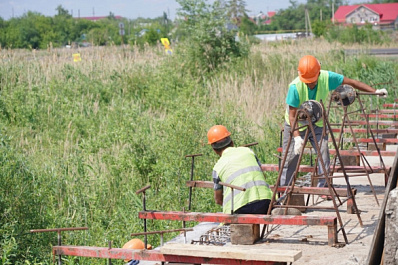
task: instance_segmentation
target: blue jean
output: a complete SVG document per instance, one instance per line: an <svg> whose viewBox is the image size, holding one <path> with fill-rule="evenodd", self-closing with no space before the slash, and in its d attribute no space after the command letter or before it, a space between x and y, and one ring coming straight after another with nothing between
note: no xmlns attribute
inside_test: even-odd
<svg viewBox="0 0 398 265"><path fill-rule="evenodd" d="M293 175L298 162L299 155L294 155L294 139L293 137L288 151L288 153L283 169L280 181L280 186L287 186L291 183L291 179ZM315 138L320 148L321 155L327 172L327 176L329 172L330 162L330 158L328 144L328 134L326 134L322 141L322 145L320 147L320 141L322 136L323 128L313 125L315 134ZM291 126L285 122L284 126L283 141L282 145L283 149L283 153L282 157L286 156L285 155L285 151L290 137ZM310 131L308 140L309 140L313 148L317 151L315 147L314 137ZM320 178L318 182L318 187L325 187L326 183L326 178ZM323 175L323 168L318 158L318 175L321 176ZM304 131L300 131L300 137L304 138L306 131L305 129Z"/></svg>

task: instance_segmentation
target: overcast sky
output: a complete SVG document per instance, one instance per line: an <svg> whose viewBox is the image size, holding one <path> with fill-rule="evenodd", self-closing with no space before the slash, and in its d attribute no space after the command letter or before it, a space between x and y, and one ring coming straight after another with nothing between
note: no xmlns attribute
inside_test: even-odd
<svg viewBox="0 0 398 265"><path fill-rule="evenodd" d="M180 7L178 3L174 0L67 0L63 1L55 0L0 0L0 17L7 20L13 17L19 17L28 11L34 11L42 14L46 16L54 16L56 13L56 7L60 5L69 11L74 17L78 17L80 12L80 17L94 16L107 16L111 12L115 15L119 15L130 19L134 19L138 17L151 18L162 16L165 11L171 19L175 19L176 9ZM264 14L268 11L275 11L288 8L290 4L288 0L246 0L246 9L249 10L248 15L258 14L261 10ZM305 3L307 0L297 0L298 3Z"/></svg>

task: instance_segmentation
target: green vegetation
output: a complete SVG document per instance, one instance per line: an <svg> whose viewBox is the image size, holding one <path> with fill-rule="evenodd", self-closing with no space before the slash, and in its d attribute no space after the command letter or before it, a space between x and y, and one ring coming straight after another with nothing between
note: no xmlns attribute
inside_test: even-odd
<svg viewBox="0 0 398 265"><path fill-rule="evenodd" d="M398 69L396 61L366 56L346 57L340 45L320 40L303 40L298 43L282 43L251 45L236 41L221 26L226 19L218 6L194 5L190 2L182 11L188 12L195 10L202 12L203 19L194 17L181 27L189 30L180 33L184 38L178 46L172 46L173 55L165 54L163 47L134 45L83 48L76 50L49 47L45 50L0 49L0 235L0 264L52 264L51 246L56 244L56 233L30 234L29 229L88 226L89 231L63 232L63 244L97 246L106 246L111 239L114 247L120 247L131 238L129 234L143 231L143 221L138 219L138 212L143 209L141 197L134 192L150 183L151 187L147 192L147 209L162 210L181 210L188 207L188 190L184 182L190 178L191 160L184 155L200 153L204 155L195 160L194 180L211 180L211 169L218 157L206 143L206 132L213 124L223 124L230 130L237 145L259 142L253 149L264 163L276 163L275 150L279 143L279 133L283 119L284 101L288 85L297 74L296 65L301 56L309 53L319 57L323 67L372 84L385 83L390 94L389 101L396 95ZM212 212L222 210L213 202L213 191L209 189L194 189L192 211ZM181 228L180 222L149 221L148 231ZM103 264L104 260L64 257L64 264ZM158 246L160 238L154 235L148 237L151 245ZM275 181L276 174L266 173L267 181L272 185ZM80 52L82 62L73 62L72 53ZM202 36L203 48L198 42L197 35ZM168 234L166 240L177 234Z"/></svg>

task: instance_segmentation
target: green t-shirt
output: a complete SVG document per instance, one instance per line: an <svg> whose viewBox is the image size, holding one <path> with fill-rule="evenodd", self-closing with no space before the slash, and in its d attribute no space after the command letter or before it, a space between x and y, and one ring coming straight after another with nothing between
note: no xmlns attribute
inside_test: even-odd
<svg viewBox="0 0 398 265"><path fill-rule="evenodd" d="M289 88L286 99L286 103L290 106L297 108L298 108L300 103L299 96L298 91L297 93L296 85L292 84ZM343 75L328 71L329 75L329 91L335 90L336 88L342 84L344 77ZM314 89L309 89L308 92L309 100L315 100L316 98L317 88L318 84L317 84Z"/></svg>

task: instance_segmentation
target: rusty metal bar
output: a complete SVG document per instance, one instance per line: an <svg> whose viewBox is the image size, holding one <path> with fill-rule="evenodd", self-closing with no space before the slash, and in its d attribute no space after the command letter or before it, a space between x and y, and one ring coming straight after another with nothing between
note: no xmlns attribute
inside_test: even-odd
<svg viewBox="0 0 398 265"><path fill-rule="evenodd" d="M152 185L148 185L142 188L137 191L136 190L136 194L138 194L142 193L143 195L143 210L146 211L146 196L145 194L146 190L150 188L151 186ZM147 248L147 235L145 235L144 238L144 246L146 250ZM147 232L147 226L146 219L143 220L144 224L144 232Z"/></svg>
<svg viewBox="0 0 398 265"><path fill-rule="evenodd" d="M140 250L116 248L109 249L104 247L74 246L53 246L53 252L55 255L76 256L83 257L102 258L106 258L126 260L141 260L165 262L187 263L194 264L219 264L242 265L268 265L287 264L278 262L268 261L244 260L220 258L198 257L162 254L159 250Z"/></svg>
<svg viewBox="0 0 398 265"><path fill-rule="evenodd" d="M241 146L243 147L248 147L253 146L258 144L258 142L252 142L254 143L251 143L247 144Z"/></svg>
<svg viewBox="0 0 398 265"><path fill-rule="evenodd" d="M152 234L160 234L176 232L187 231L193 231L193 228L182 228L180 229L174 229L170 230L156 231L146 232L136 233L132 233L131 236L147 235Z"/></svg>
<svg viewBox="0 0 398 265"><path fill-rule="evenodd" d="M150 185L148 185L136 191L136 193L137 195L143 192L144 192L152 186Z"/></svg>
<svg viewBox="0 0 398 265"><path fill-rule="evenodd" d="M61 232L63 231L67 231L84 230L88 230L88 227L73 227L71 228L61 228L43 229L36 229L30 230L30 233L38 233L53 232L57 232L57 240L58 246L60 246L62 245ZM57 261L58 265L62 265L62 255L58 255L58 257Z"/></svg>
<svg viewBox="0 0 398 265"><path fill-rule="evenodd" d="M192 154L190 155L186 155L185 158L189 157L193 158L191 160L191 167L190 176L190 180L193 181L194 173L194 167L195 157L200 156L202 156L202 154ZM192 187L190 187L189 190L189 198L188 209L191 210L192 198Z"/></svg>
<svg viewBox="0 0 398 265"><path fill-rule="evenodd" d="M220 185L225 186L230 188L239 190L244 191L246 191L246 189L239 186L233 185L227 183L221 182L219 182Z"/></svg>
<svg viewBox="0 0 398 265"><path fill-rule="evenodd" d="M34 233L51 232L58 232L67 231L84 230L88 230L88 227L72 227L70 228L60 228L44 229L36 229L30 230L30 233Z"/></svg>

